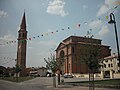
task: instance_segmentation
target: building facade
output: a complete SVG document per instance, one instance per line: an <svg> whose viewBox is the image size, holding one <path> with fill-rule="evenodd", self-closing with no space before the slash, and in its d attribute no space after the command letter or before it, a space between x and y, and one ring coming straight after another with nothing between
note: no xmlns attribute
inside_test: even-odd
<svg viewBox="0 0 120 90"><path fill-rule="evenodd" d="M114 77L113 73L114 74L120 73L120 64L119 63L118 56L114 54L111 56L105 57L99 61L100 67L101 65L100 69L102 77L105 78L105 77L114 78Z"/></svg>
<svg viewBox="0 0 120 90"><path fill-rule="evenodd" d="M43 67L40 67L36 68L31 68L30 67L29 76L38 76L42 77L46 76L47 72L47 68Z"/></svg>
<svg viewBox="0 0 120 90"><path fill-rule="evenodd" d="M18 32L18 42L17 55L17 66L18 64L21 69L20 74L20 76L26 76L26 70L25 72L26 66L26 51L27 39L27 35L26 26L26 22L25 11L24 13L20 27L20 30Z"/></svg>
<svg viewBox="0 0 120 90"><path fill-rule="evenodd" d="M109 48L109 46L103 45L101 44L101 40L99 39L95 39L83 37L75 36L71 36L67 38L61 42L58 46L56 50L56 59L61 62L61 68L62 74L65 73L88 73L88 68L85 64L81 63L80 59L79 58L80 52L82 52L82 50L80 50L81 46L85 46L87 44L93 45L100 46L101 50L100 48L100 52L101 54L97 57L101 58L111 55L110 51L111 52L111 50Z"/></svg>

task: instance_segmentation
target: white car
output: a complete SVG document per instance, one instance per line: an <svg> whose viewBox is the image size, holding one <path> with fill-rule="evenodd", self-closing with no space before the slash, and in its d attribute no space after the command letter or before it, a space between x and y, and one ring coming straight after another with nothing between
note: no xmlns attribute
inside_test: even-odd
<svg viewBox="0 0 120 90"><path fill-rule="evenodd" d="M73 75L71 74L64 74L64 78L73 78Z"/></svg>

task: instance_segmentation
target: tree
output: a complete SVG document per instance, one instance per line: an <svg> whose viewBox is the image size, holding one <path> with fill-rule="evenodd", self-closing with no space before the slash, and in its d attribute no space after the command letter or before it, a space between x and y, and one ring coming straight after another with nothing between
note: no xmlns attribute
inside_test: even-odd
<svg viewBox="0 0 120 90"><path fill-rule="evenodd" d="M99 45L95 44L97 45L94 45L90 43L89 44L85 44L80 46L80 54L79 52L80 56L79 54L80 57L79 57L83 63L86 63L84 64L88 67L89 73L89 87L90 89L92 84L92 90L94 90L94 73L98 70L99 66L98 59L100 53L100 49ZM90 84L91 78L92 76L92 81Z"/></svg>
<svg viewBox="0 0 120 90"><path fill-rule="evenodd" d="M80 48L80 54L79 52L80 56L79 54L80 57L79 57L83 63L85 63L91 71L96 71L97 70L99 65L98 62L98 57L100 52L98 51L100 50L99 46L90 44L85 44L87 45L81 45Z"/></svg>
<svg viewBox="0 0 120 90"><path fill-rule="evenodd" d="M6 68L4 66L0 66L0 76L1 76L5 75L6 71Z"/></svg>
<svg viewBox="0 0 120 90"><path fill-rule="evenodd" d="M93 79L92 82L92 90L94 90L94 75L95 71L98 71L99 65L98 61L99 57L99 54L102 54L100 52L100 48L98 44L93 44L90 42L87 43L89 44L84 44L83 47L82 45L80 50L83 52L79 53L82 55L79 55L83 57L80 57L82 60L87 66L89 70L89 90L90 90L91 84L90 86L91 77L91 75ZM86 35L88 35L84 37L86 37L90 39L91 39L95 36L92 34L92 29L89 30L89 32L88 30Z"/></svg>
<svg viewBox="0 0 120 90"><path fill-rule="evenodd" d="M44 60L46 63L46 68L52 71L54 75L55 73L58 69L58 64L56 60L54 55L51 54L50 59L48 56L48 59L44 58Z"/></svg>
<svg viewBox="0 0 120 90"><path fill-rule="evenodd" d="M100 53L100 48L98 44L95 44L97 45L90 43L92 42L88 42L88 44L84 44L83 47L82 45L80 50L83 52L79 53L83 56L81 57L80 57L88 67L89 69L93 71L97 70L99 66L98 61L98 57ZM87 33L85 37L90 38L88 39L92 38L91 39L95 36L92 34L92 30L91 28L88 32L87 30Z"/></svg>
<svg viewBox="0 0 120 90"><path fill-rule="evenodd" d="M17 63L15 69L16 77L17 83L18 81L19 73L21 70L21 68L20 67Z"/></svg>
<svg viewBox="0 0 120 90"><path fill-rule="evenodd" d="M51 54L50 59L48 56L48 59L44 58L44 60L46 63L46 68L52 71L53 73L53 86L56 87L56 84L55 73L58 69L59 71L59 65L55 58L55 55Z"/></svg>

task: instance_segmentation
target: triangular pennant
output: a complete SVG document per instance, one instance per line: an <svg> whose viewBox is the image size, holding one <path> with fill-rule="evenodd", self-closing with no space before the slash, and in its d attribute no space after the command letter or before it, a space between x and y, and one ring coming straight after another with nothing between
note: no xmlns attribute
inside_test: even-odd
<svg viewBox="0 0 120 90"><path fill-rule="evenodd" d="M106 17L107 21L108 19L108 14Z"/></svg>
<svg viewBox="0 0 120 90"><path fill-rule="evenodd" d="M80 24L77 24L77 28L80 28Z"/></svg>
<svg viewBox="0 0 120 90"><path fill-rule="evenodd" d="M50 32L53 34L54 34L54 32Z"/></svg>
<svg viewBox="0 0 120 90"><path fill-rule="evenodd" d="M36 38L34 37L33 37L34 39Z"/></svg>
<svg viewBox="0 0 120 90"><path fill-rule="evenodd" d="M118 6L115 6L114 9L118 8Z"/></svg>
<svg viewBox="0 0 120 90"><path fill-rule="evenodd" d="M31 40L31 38L28 39Z"/></svg>

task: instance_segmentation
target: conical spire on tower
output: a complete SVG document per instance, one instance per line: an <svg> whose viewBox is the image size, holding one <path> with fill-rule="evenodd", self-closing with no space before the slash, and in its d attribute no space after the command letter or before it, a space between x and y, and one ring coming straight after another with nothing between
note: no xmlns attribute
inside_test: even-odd
<svg viewBox="0 0 120 90"><path fill-rule="evenodd" d="M24 12L21 24L20 26L21 30L26 30L26 21L25 12Z"/></svg>

